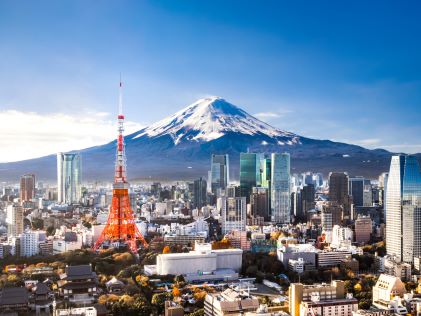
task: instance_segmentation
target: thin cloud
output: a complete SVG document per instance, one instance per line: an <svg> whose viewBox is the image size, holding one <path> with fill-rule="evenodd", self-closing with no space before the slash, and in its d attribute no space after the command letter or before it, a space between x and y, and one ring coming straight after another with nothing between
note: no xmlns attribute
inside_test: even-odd
<svg viewBox="0 0 421 316"><path fill-rule="evenodd" d="M13 110L0 111L0 133L2 136L0 139L0 148L2 148L0 159L1 162L15 161L38 157L61 151L77 150L105 143L110 141L116 137L116 125L113 120L107 119L108 115L104 112L88 112L75 115L71 115L56 113L44 115L34 112L25 112ZM126 134L142 129L143 125L133 122L126 122Z"/></svg>
<svg viewBox="0 0 421 316"><path fill-rule="evenodd" d="M378 146L381 142L381 140L377 138L371 138L367 139L364 139L355 141L354 143L361 146L367 146L371 147L374 146Z"/></svg>
<svg viewBox="0 0 421 316"><path fill-rule="evenodd" d="M292 112L288 110L283 110L285 111L267 112L259 112L253 115L259 119L264 120L269 120L283 117L287 114Z"/></svg>
<svg viewBox="0 0 421 316"><path fill-rule="evenodd" d="M275 118L277 118L281 116L277 113L273 112L260 112L255 114L254 115L254 116L260 119Z"/></svg>

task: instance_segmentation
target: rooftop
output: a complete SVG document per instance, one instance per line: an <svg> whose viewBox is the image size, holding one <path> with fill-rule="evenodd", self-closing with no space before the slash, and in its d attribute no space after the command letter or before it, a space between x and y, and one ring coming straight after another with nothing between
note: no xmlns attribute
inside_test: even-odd
<svg viewBox="0 0 421 316"><path fill-rule="evenodd" d="M23 287L17 287L13 288L3 288L1 292L0 293L0 306L4 305L19 304L27 304L28 302L28 294L27 290Z"/></svg>
<svg viewBox="0 0 421 316"><path fill-rule="evenodd" d="M96 277L96 273L92 271L92 269L91 265L79 265L75 266L67 266L65 269L65 273L59 277L61 277L61 279L74 280L88 278L94 278Z"/></svg>
<svg viewBox="0 0 421 316"><path fill-rule="evenodd" d="M221 310L227 312L231 312L245 310L255 310L259 307L259 303L258 299L250 297L246 297L239 292L232 289L227 289L220 293L209 293L208 295L213 298L212 300L216 299L220 306Z"/></svg>

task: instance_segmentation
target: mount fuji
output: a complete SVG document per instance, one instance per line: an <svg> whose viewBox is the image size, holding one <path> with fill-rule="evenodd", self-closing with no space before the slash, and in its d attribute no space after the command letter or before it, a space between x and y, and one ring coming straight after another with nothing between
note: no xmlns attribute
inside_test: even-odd
<svg viewBox="0 0 421 316"><path fill-rule="evenodd" d="M239 158L240 152L289 152L291 156L291 172L317 171L326 174L331 171L347 171L352 175L359 175L375 178L382 172L388 171L392 153L381 149L370 150L359 146L325 140L320 140L303 137L271 126L247 113L240 108L219 97L210 97L199 100L173 115L125 137L129 180L187 180L206 175L209 168L211 154L230 154L230 174L238 180ZM81 150L84 180L90 181L99 180L112 180L115 155L116 140L109 143ZM46 157L16 162L0 164L0 180L17 180L22 173L34 172L40 180L53 180L56 176L56 159L54 154Z"/></svg>

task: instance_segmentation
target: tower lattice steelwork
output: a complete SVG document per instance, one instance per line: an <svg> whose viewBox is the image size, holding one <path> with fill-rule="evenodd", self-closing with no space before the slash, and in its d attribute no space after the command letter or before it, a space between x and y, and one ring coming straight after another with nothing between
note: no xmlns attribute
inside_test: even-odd
<svg viewBox="0 0 421 316"><path fill-rule="evenodd" d="M136 225L131 207L130 208L129 185L126 176L126 167L125 146L123 133L124 131L124 117L122 109L122 84L120 79L119 107L118 122L118 133L114 181L112 202L107 222L100 236L93 247L95 251L100 248L107 241L110 245L115 244L119 245L126 244L133 253L137 253L139 241L145 248L147 244L143 236Z"/></svg>

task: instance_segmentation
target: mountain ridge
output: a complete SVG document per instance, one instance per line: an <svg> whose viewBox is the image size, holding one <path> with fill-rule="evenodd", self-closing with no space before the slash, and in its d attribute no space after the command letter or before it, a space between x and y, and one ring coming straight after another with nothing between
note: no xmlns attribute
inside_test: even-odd
<svg viewBox="0 0 421 316"><path fill-rule="evenodd" d="M272 126L254 117L238 107L219 97L207 97L199 100L172 115L138 131L125 136L129 179L190 180L200 176L206 176L210 163L211 154L230 154L230 172L234 179L238 178L239 156L241 152L289 152L291 156L291 172L317 171L326 174L331 171L347 171L352 175L359 175L375 178L382 172L388 171L391 153L383 149L370 150L360 146L327 140L321 140L304 137ZM88 181L103 180L112 181L116 141L114 140L108 143L80 150L82 157L83 178ZM55 154L44 157L16 162L0 164L0 177L3 181L18 180L21 174L32 172L36 174L38 179L49 181L54 180L56 176Z"/></svg>

